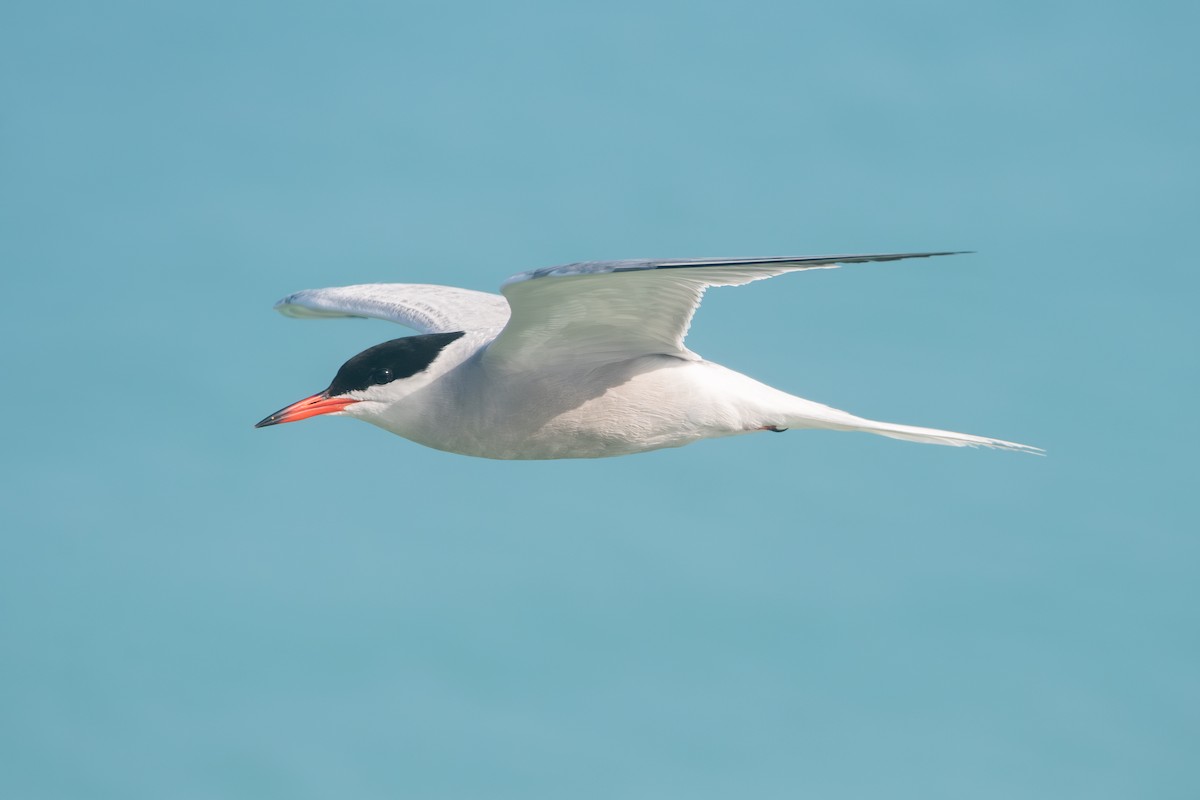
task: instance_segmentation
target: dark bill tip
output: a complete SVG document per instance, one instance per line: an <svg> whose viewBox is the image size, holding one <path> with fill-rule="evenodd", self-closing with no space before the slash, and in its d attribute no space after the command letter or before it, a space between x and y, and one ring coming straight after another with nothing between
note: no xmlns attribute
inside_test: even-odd
<svg viewBox="0 0 1200 800"><path fill-rule="evenodd" d="M324 391L292 404L272 414L255 424L254 428L259 428L301 420L314 416L339 412L358 401L344 397L329 397Z"/></svg>

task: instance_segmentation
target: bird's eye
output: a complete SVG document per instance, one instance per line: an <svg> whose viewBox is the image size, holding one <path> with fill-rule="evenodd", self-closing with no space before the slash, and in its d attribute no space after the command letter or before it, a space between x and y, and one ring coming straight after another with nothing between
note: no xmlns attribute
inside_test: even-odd
<svg viewBox="0 0 1200 800"><path fill-rule="evenodd" d="M393 379L392 369L384 367L372 371L371 378L372 383L380 385L390 383Z"/></svg>

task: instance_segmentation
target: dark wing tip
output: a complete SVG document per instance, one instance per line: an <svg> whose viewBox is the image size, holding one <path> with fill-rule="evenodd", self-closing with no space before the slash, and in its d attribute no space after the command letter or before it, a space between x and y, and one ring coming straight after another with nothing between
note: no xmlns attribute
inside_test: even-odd
<svg viewBox="0 0 1200 800"><path fill-rule="evenodd" d="M814 256L782 256L739 258L659 259L635 259L616 261L601 261L579 262L535 269L513 275L504 282L502 290L512 285L540 278L577 276L665 269L675 269L733 267L747 267L779 265L796 265L799 269L842 264L892 261L905 259L968 254L976 251L931 251L927 252L822 255Z"/></svg>
<svg viewBox="0 0 1200 800"><path fill-rule="evenodd" d="M922 252L859 254L845 254L789 257L785 256L754 258L720 259L688 259L673 261L659 261L645 262L629 269L664 268L676 268L734 266L764 266L773 264L822 265L893 261L898 260L973 253L975 251L932 251Z"/></svg>
<svg viewBox="0 0 1200 800"><path fill-rule="evenodd" d="M864 262L871 261L879 262L899 260L914 258L920 258L968 254L972 254L976 251L937 251L935 252L922 252L852 256L843 257L831 256L830 259L837 258L844 258L848 262L860 261Z"/></svg>

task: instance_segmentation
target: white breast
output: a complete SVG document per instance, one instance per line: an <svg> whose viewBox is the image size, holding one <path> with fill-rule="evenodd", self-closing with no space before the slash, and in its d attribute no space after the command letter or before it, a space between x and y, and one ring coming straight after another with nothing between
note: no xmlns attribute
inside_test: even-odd
<svg viewBox="0 0 1200 800"><path fill-rule="evenodd" d="M491 372L477 357L466 361L396 410L402 412L375 422L393 432L431 447L467 455L504 459L595 458L680 446L705 438L742 433L762 426L761 391L780 394L760 383L709 362L684 360L667 356L650 356L587 370L556 370L552 372Z"/></svg>

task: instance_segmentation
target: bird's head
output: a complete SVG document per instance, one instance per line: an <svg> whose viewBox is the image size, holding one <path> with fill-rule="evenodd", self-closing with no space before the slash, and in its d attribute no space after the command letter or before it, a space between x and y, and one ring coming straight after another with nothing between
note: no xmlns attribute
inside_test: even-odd
<svg viewBox="0 0 1200 800"><path fill-rule="evenodd" d="M319 415L332 414L346 414L369 419L430 382L428 370L447 346L463 336L463 331L412 336L388 341L365 350L344 363L327 389L283 408L257 423L254 427L263 427L300 420Z"/></svg>

